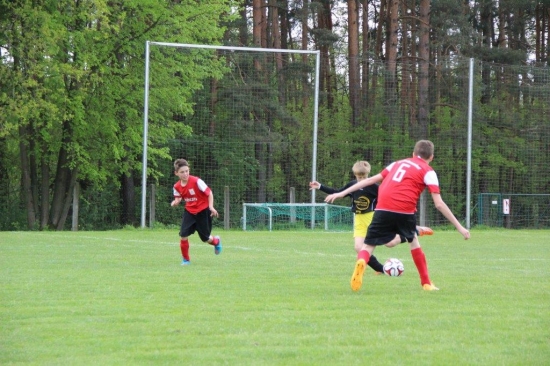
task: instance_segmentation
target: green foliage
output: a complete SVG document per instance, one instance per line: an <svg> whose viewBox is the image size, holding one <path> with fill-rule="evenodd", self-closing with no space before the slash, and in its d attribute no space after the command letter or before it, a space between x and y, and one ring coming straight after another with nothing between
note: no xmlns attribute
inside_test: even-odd
<svg viewBox="0 0 550 366"><path fill-rule="evenodd" d="M3 44L0 67L0 137L8 141L7 146L27 145L27 153L20 156L21 168L44 173L45 183L38 174L29 174L33 186L50 186L56 176L61 179L60 169L68 169L87 185L117 188L120 176L133 174L141 168L143 137L143 78L145 41L160 40L167 42L218 43L225 30L218 25L227 15L227 9L233 2L226 0L168 2L133 0L118 2L95 0L77 2L63 0L54 2L19 1L15 3L2 1L1 6L6 12L0 24ZM178 135L188 135L190 130L174 119L177 114L191 114L192 92L202 87L202 79L221 74L222 64L197 50L191 58L184 55L152 50L154 78L150 86L158 91L152 99L149 134L152 147L148 155L153 178L160 174L155 168L157 159L168 157L168 149L155 147ZM45 202L40 195L45 190L39 189L30 198L25 191L22 196L38 208ZM44 200L57 200L64 199L65 195L52 195ZM4 179L20 179L21 172ZM0 157L10 155L6 151ZM56 185L66 182L55 181Z"/></svg>
<svg viewBox="0 0 550 366"><path fill-rule="evenodd" d="M86 231L91 230L106 230L116 228L121 228L122 205L119 195L118 187L114 184L106 185L93 185L85 189L86 194L81 196L79 204L79 225L78 230ZM71 227L70 223L67 223L67 231ZM109 210L105 210L104 207L109 207Z"/></svg>

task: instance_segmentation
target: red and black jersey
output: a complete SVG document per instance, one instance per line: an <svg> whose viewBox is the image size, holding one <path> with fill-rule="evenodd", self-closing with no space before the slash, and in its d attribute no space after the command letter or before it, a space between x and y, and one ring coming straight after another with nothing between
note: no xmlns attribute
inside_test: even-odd
<svg viewBox="0 0 550 366"><path fill-rule="evenodd" d="M192 214L197 214L209 207L208 197L211 193L210 189L203 180L195 176L190 175L187 182L184 186L181 184L181 180L179 180L174 184L173 193L175 198L181 197L184 202L185 200L185 207L186 211Z"/></svg>

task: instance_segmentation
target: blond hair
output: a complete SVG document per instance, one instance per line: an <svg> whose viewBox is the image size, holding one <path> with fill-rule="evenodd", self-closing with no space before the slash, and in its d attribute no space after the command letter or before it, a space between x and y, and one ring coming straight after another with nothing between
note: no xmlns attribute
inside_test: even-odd
<svg viewBox="0 0 550 366"><path fill-rule="evenodd" d="M352 170L354 175L361 177L366 177L370 174L371 168L370 164L366 161L358 161L353 165Z"/></svg>

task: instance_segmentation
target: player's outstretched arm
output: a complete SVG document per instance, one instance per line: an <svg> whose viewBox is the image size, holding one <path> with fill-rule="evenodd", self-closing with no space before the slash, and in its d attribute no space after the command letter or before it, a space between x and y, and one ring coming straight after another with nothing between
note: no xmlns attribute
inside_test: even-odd
<svg viewBox="0 0 550 366"><path fill-rule="evenodd" d="M432 198L434 202L435 207L448 219L463 236L465 240L470 239L470 233L467 229L463 227L446 204L442 199L440 193L432 193Z"/></svg>
<svg viewBox="0 0 550 366"><path fill-rule="evenodd" d="M331 194L326 196L324 200L325 202L330 203L334 202L336 199L344 197L346 195L342 195L342 192L338 193Z"/></svg>
<svg viewBox="0 0 550 366"><path fill-rule="evenodd" d="M346 189L340 192L329 195L325 198L325 202L330 203L334 202L338 198L342 198L349 194L367 186L381 182L383 180L383 176L380 174L376 175L359 181L353 185Z"/></svg>
<svg viewBox="0 0 550 366"><path fill-rule="evenodd" d="M309 183L310 190L319 189L320 189L321 184L319 182L315 181Z"/></svg>
<svg viewBox="0 0 550 366"><path fill-rule="evenodd" d="M177 197L171 202L171 206L175 206L179 204L181 202L182 198L183 197Z"/></svg>

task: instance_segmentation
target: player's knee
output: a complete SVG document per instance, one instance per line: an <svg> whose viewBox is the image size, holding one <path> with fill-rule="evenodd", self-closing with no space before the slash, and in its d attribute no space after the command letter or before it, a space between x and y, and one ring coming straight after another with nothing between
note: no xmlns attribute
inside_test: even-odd
<svg viewBox="0 0 550 366"><path fill-rule="evenodd" d="M402 236L398 235L396 235L396 236L393 240L386 244L384 245L389 248L394 247L406 241L406 238Z"/></svg>

